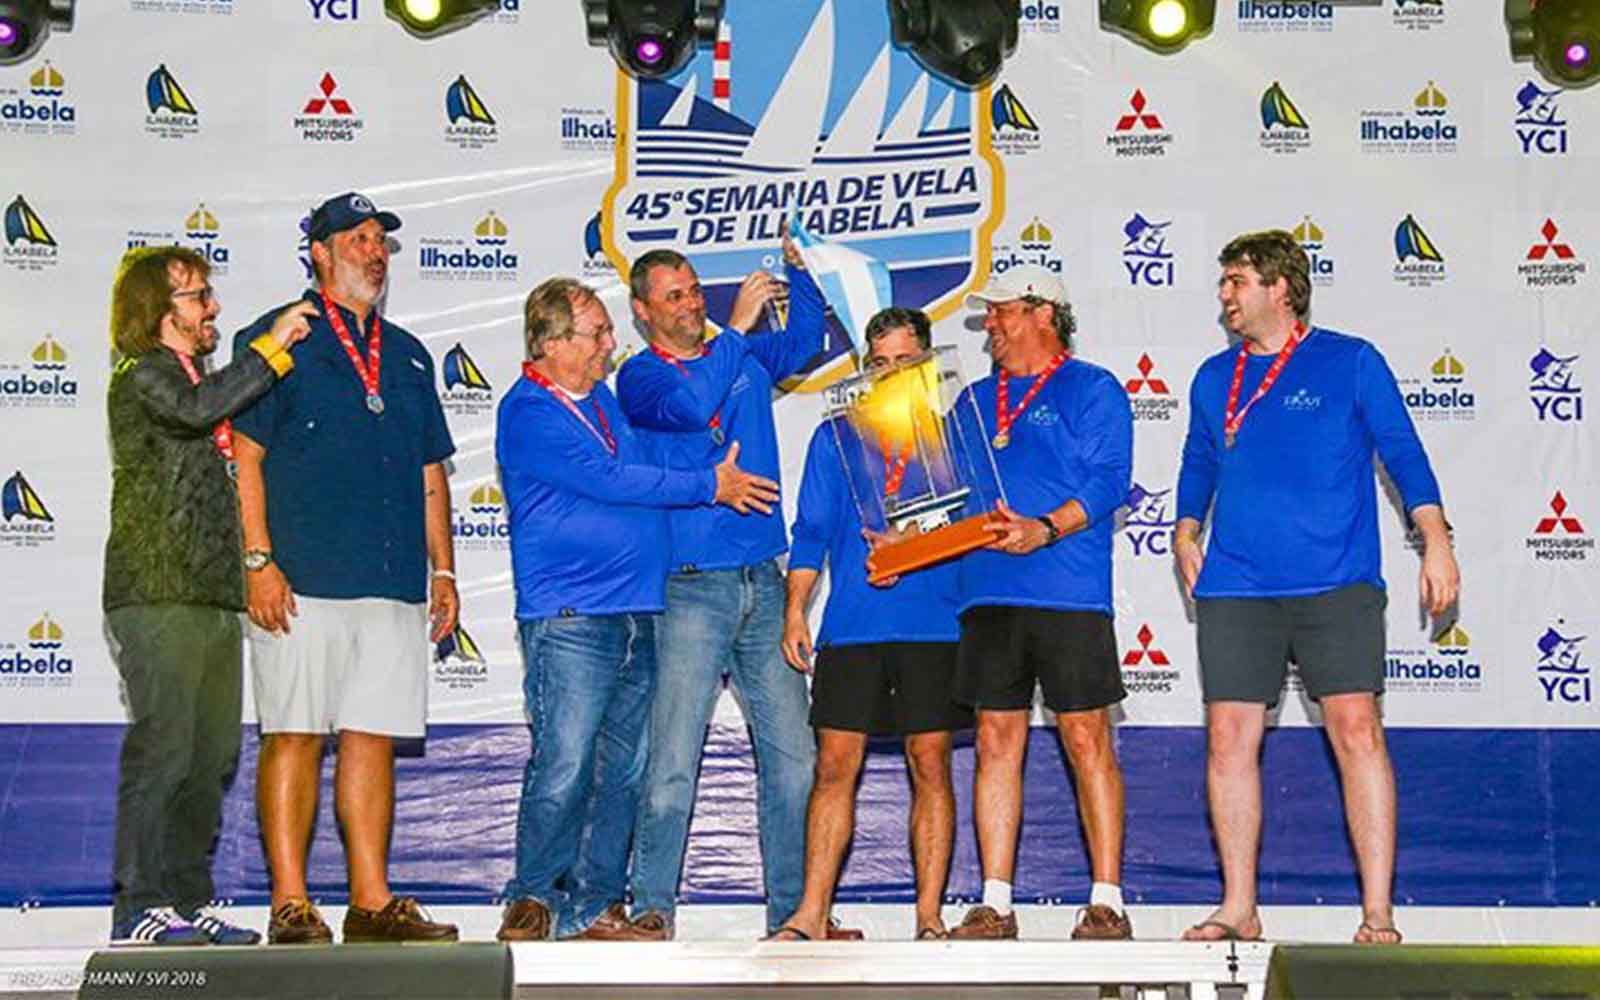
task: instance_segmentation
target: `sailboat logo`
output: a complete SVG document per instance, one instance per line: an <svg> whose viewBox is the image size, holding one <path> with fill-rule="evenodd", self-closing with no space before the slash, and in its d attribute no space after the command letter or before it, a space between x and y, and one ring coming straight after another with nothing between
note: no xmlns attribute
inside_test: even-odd
<svg viewBox="0 0 1600 1000"><path fill-rule="evenodd" d="M5 236L8 246L13 246L20 241L40 246L57 247L57 243L40 218L19 193L6 209L4 217Z"/></svg>
<svg viewBox="0 0 1600 1000"><path fill-rule="evenodd" d="M502 246L506 244L509 231L507 225L491 210L474 226L474 238L479 245L492 246Z"/></svg>
<svg viewBox="0 0 1600 1000"><path fill-rule="evenodd" d="M1428 262L1444 262L1442 255L1412 215L1408 214L1397 227L1395 234L1395 249L1398 260L1403 263L1409 259Z"/></svg>
<svg viewBox="0 0 1600 1000"><path fill-rule="evenodd" d="M148 109L151 114L164 110L176 115L198 116L198 110L187 94L165 65L161 64L147 77L146 96Z"/></svg>
<svg viewBox="0 0 1600 1000"><path fill-rule="evenodd" d="M1465 367L1459 359L1454 356L1450 349L1446 348L1441 356L1433 362L1431 369L1432 379L1435 383L1446 384L1458 384L1463 381L1465 373Z"/></svg>
<svg viewBox="0 0 1600 1000"><path fill-rule="evenodd" d="M65 369L67 365L67 352L51 335L46 334L39 344L31 351L31 360L35 369L50 371L60 371Z"/></svg>
<svg viewBox="0 0 1600 1000"><path fill-rule="evenodd" d="M473 663L484 663L485 659L478 646L464 627L458 624L455 628L436 644L435 653L435 662L442 663L452 659Z"/></svg>
<svg viewBox="0 0 1600 1000"><path fill-rule="evenodd" d="M453 125L464 120L469 123L494 126L497 122L478 94L473 88L464 75L460 75L447 89L445 102L448 121Z"/></svg>
<svg viewBox="0 0 1600 1000"><path fill-rule="evenodd" d="M443 362L443 379L446 392L458 386L468 390L483 391L491 391L491 386L478 367L458 342L446 355Z"/></svg>
<svg viewBox="0 0 1600 1000"><path fill-rule="evenodd" d="M1262 127L1269 130L1275 127L1299 129L1309 129L1309 124L1278 82L1274 81L1270 87L1263 93L1260 104Z"/></svg>
<svg viewBox="0 0 1600 1000"><path fill-rule="evenodd" d="M484 515L497 515L503 511L505 500L503 491L492 482L488 482L476 487L469 496L469 505L473 512Z"/></svg>
<svg viewBox="0 0 1600 1000"><path fill-rule="evenodd" d="M717 48L700 52L672 78L640 81L618 73L620 154L601 218L601 247L619 269L652 249L670 248L689 253L704 284L711 319L725 318L743 276L777 259L784 221L795 211L809 233L883 260L893 275L893 301L943 318L960 307L962 294L988 273L997 204L1003 203L1003 171L990 134L991 94L962 90L930 75L891 42L887 18L842 16L860 5L839 0L791 0L785 3L729 5ZM829 320L824 350L789 388L815 392L849 370L848 338L835 318ZM1015 98L1001 105L1011 129L1037 126Z"/></svg>
<svg viewBox="0 0 1600 1000"><path fill-rule="evenodd" d="M29 76L30 92L33 96L41 98L52 98L62 96L65 92L63 75L47 60L44 65Z"/></svg>
<svg viewBox="0 0 1600 1000"><path fill-rule="evenodd" d="M40 498L19 470L0 487L0 520L9 523L18 518L28 521L36 521L53 524L54 519Z"/></svg>
<svg viewBox="0 0 1600 1000"><path fill-rule="evenodd" d="M991 114L996 132L1005 128L1031 132L1039 132L1039 126L1027 109L1013 92L1009 84L1004 84L991 100Z"/></svg>

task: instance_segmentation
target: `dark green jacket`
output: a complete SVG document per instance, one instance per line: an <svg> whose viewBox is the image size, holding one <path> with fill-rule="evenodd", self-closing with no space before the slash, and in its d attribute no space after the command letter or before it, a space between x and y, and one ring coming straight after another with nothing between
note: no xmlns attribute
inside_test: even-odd
<svg viewBox="0 0 1600 1000"><path fill-rule="evenodd" d="M184 603L234 610L244 609L241 529L236 486L212 438L214 425L244 409L274 385L277 375L268 355L286 371L289 357L267 337L259 350L243 351L232 363L192 386L176 354L166 347L120 362L112 376L107 397L113 467L111 523L104 564L103 607L107 611L130 604Z"/></svg>

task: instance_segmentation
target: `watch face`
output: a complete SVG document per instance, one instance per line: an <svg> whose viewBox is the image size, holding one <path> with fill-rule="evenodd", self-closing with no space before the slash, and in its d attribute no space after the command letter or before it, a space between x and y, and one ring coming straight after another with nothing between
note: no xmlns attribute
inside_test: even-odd
<svg viewBox="0 0 1600 1000"><path fill-rule="evenodd" d="M256 571L264 568L270 561L270 555L262 552L251 552L244 555L243 564L246 569L252 571Z"/></svg>

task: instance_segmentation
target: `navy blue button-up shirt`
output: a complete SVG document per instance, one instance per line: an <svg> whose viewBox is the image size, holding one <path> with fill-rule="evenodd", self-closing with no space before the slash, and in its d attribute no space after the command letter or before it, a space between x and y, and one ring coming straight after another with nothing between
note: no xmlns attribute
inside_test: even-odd
<svg viewBox="0 0 1600 1000"><path fill-rule="evenodd" d="M234 421L235 429L262 446L268 525L275 558L296 594L335 599L378 597L414 603L426 600L428 575L425 529L423 467L450 457L454 447L435 388L433 359L418 339L385 319L382 324L379 390L385 405L381 415L368 411L363 383L325 316L312 318L309 337L293 347L294 370ZM279 310L274 308L235 336L235 355L268 329ZM352 312L341 309L348 330L365 360L370 323L359 328ZM322 308L320 294L310 289L303 297Z"/></svg>

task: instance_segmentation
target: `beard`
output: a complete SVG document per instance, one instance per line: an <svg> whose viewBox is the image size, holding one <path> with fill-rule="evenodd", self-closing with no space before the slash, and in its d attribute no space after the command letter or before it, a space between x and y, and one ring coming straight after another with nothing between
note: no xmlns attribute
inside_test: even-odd
<svg viewBox="0 0 1600 1000"><path fill-rule="evenodd" d="M213 353L217 347L218 339L213 319L205 318L191 323L174 316L174 328L190 345L192 357L201 357Z"/></svg>
<svg viewBox="0 0 1600 1000"><path fill-rule="evenodd" d="M371 306L384 292L387 276L387 265L382 263L365 266L355 265L335 258L332 267L332 289L344 300L361 302Z"/></svg>

